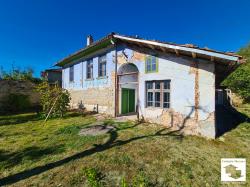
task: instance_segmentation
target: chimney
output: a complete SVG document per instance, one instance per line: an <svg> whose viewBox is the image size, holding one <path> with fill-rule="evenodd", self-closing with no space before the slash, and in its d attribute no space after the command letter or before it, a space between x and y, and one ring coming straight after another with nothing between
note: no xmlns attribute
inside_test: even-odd
<svg viewBox="0 0 250 187"><path fill-rule="evenodd" d="M93 39L92 35L88 35L90 36L87 36L87 46L91 45L93 43Z"/></svg>

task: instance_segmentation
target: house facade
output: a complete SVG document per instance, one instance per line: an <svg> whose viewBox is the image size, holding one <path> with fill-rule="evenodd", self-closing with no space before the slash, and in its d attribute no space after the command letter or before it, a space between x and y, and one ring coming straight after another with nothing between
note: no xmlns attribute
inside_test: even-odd
<svg viewBox="0 0 250 187"><path fill-rule="evenodd" d="M88 43L86 47L55 64L62 67L62 87L68 90L71 95L71 107L76 108L82 105L88 110L98 110L98 112L108 114L112 116L129 115L137 114L139 118L143 119L150 122L160 124L190 134L200 135L212 138L216 137L216 89L220 83L240 62L240 57L231 53L223 53L207 49L203 49L190 45L179 45L125 36L113 33L96 42L92 42L92 37L87 38Z"/></svg>

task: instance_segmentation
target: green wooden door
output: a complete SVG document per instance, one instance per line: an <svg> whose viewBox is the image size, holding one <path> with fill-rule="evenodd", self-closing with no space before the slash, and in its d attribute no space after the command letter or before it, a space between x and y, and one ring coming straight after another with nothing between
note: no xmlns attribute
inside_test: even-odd
<svg viewBox="0 0 250 187"><path fill-rule="evenodd" d="M129 92L129 104L128 109L129 107L129 112L135 112L135 90L134 89L130 89Z"/></svg>
<svg viewBox="0 0 250 187"><path fill-rule="evenodd" d="M135 112L135 91L134 89L130 89L122 88L122 103L121 101L122 107L122 114L130 113L131 112Z"/></svg>
<svg viewBox="0 0 250 187"><path fill-rule="evenodd" d="M122 114L124 114L128 113L128 92L129 94L128 89L124 89L123 87L122 92Z"/></svg>

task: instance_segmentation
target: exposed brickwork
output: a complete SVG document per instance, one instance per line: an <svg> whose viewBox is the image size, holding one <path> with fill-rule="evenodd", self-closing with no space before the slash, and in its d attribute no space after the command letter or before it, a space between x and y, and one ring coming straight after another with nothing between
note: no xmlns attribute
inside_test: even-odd
<svg viewBox="0 0 250 187"><path fill-rule="evenodd" d="M144 62L145 60L145 54L140 52L134 51L133 52L132 61L135 62L133 61L137 61Z"/></svg>
<svg viewBox="0 0 250 187"><path fill-rule="evenodd" d="M210 135L212 131L206 130L208 131L204 131L204 124L208 126L209 127L214 125L215 116L214 112L210 113L207 119L199 121L196 120L195 117L189 117L193 114L192 113L191 111L190 116L186 116L182 114L171 109L168 110L162 109L161 114L156 117L145 118L145 120L149 122L163 125L167 127L169 127L173 130L179 130L183 133L186 134L197 135L201 135L209 137L213 137L215 135Z"/></svg>

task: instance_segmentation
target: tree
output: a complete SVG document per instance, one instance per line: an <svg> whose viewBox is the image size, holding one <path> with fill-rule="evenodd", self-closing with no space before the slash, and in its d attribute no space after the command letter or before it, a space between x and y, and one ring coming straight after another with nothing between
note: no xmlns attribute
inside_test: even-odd
<svg viewBox="0 0 250 187"><path fill-rule="evenodd" d="M69 106L70 98L71 100L70 95L68 91L58 86L58 84L50 86L47 81L43 81L43 82L37 85L36 89L39 93L40 95L40 101L43 108L43 111L46 117L50 112L50 116L55 117L63 117L67 110Z"/></svg>
<svg viewBox="0 0 250 187"><path fill-rule="evenodd" d="M227 86L228 87L233 91L238 94L243 98L245 102L250 102L250 44L249 44L245 47L240 49L238 53L238 54L242 56L246 59L246 63L241 65L232 73L224 80L223 85Z"/></svg>
<svg viewBox="0 0 250 187"><path fill-rule="evenodd" d="M26 68L23 70L19 69L21 68L15 68L14 66L12 70L8 72L6 71L1 67L0 72L0 79L7 80L15 80L20 81L20 80L24 81L28 81L26 80L36 83L38 83L42 81L38 78L36 78L33 76L34 72L32 68Z"/></svg>

